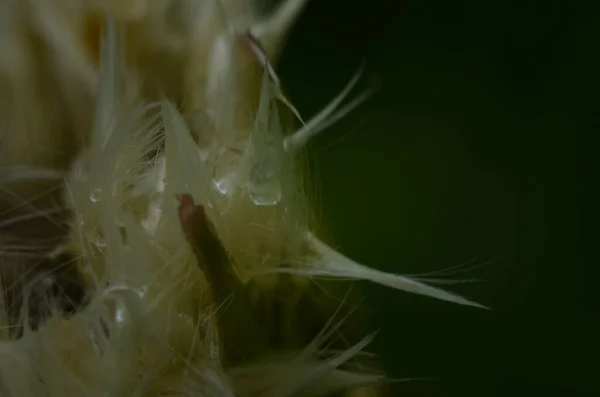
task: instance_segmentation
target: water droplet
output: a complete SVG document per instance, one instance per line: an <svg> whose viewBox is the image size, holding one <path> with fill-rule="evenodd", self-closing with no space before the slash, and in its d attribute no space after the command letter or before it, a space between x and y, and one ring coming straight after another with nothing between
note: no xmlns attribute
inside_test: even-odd
<svg viewBox="0 0 600 397"><path fill-rule="evenodd" d="M90 236L90 242L99 248L103 248L106 247L106 243L104 239L100 236L96 234L94 234Z"/></svg>
<svg viewBox="0 0 600 397"><path fill-rule="evenodd" d="M248 183L248 191L251 199L256 205L263 206L269 206L278 204L282 196L280 183L274 166L267 161L260 161L252 168L250 179Z"/></svg>
<svg viewBox="0 0 600 397"><path fill-rule="evenodd" d="M136 292L139 298L143 299L146 295L148 291L148 290L147 286L142 286L142 287L136 290Z"/></svg>
<svg viewBox="0 0 600 397"><path fill-rule="evenodd" d="M89 200L95 203L96 203L100 201L102 194L102 192L100 188L95 188L90 191Z"/></svg>
<svg viewBox="0 0 600 397"><path fill-rule="evenodd" d="M266 206L277 205L281 199L281 191L278 185L276 186L272 184L259 187L255 186L250 189L250 197L255 204L261 206Z"/></svg>
<svg viewBox="0 0 600 397"><path fill-rule="evenodd" d="M230 178L226 177L223 178L219 180L214 180L213 183L214 186L219 195L223 196L227 196L229 194L230 190L230 182L231 184Z"/></svg>
<svg viewBox="0 0 600 397"><path fill-rule="evenodd" d="M126 309L119 304L115 312L115 321L117 325L123 325L126 321L127 316L127 312Z"/></svg>

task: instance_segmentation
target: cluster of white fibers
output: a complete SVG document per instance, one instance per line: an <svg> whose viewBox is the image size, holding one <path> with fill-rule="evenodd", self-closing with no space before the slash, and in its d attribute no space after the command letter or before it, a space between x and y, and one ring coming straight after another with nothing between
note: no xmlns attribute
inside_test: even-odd
<svg viewBox="0 0 600 397"><path fill-rule="evenodd" d="M288 32L305 5L305 0L287 0L265 17L251 0L0 0L0 119L5 123L0 134L0 259L2 298L0 354L0 395L4 397L247 396L275 397L336 395L383 381L384 377L353 363L371 338L366 338L344 350L327 349L339 328L333 318L312 341L297 349L274 343L252 306L258 294L286 295L289 312L313 276L368 280L402 290L467 305L479 305L411 278L380 272L358 264L327 246L311 233L299 156L306 141L350 110L363 97L342 106L358 77L318 115L305 123L282 92L273 67Z"/></svg>

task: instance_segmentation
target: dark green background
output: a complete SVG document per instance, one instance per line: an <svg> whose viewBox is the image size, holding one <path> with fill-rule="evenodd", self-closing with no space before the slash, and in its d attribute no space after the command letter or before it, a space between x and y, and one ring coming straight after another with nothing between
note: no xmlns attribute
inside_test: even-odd
<svg viewBox="0 0 600 397"><path fill-rule="evenodd" d="M596 289L597 259L588 209L591 166L585 163L595 150L590 138L598 129L599 94L597 53L600 49L599 7L570 1L372 1L312 0L291 39L278 70L291 97L306 118L316 112L341 90L363 60L368 61L364 89L374 75L382 87L369 102L310 144L309 153L318 166L312 170L319 188L313 196L319 208L319 224L344 253L363 263L391 271L408 274L438 270L472 260L474 268L453 278L479 278L484 282L447 286L453 290L491 307L492 311L469 309L366 284L370 321L380 332L372 349L381 355L390 377L425 377L439 380L398 383L391 388L393 396L499 396L531 395L599 396L596 377L600 375L600 316Z"/></svg>

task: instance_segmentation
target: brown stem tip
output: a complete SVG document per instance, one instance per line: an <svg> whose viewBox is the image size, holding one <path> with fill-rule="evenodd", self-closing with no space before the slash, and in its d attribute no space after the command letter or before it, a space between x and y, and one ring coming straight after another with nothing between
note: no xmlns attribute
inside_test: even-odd
<svg viewBox="0 0 600 397"><path fill-rule="evenodd" d="M218 325L221 344L224 350L224 360L229 364L246 360L262 353L265 348L264 336L253 316L249 298L241 282L235 273L231 265L231 261L204 209L201 205L195 205L193 198L188 194L184 194L179 197L179 218L183 232L195 255L199 266L204 273L210 288L211 294L214 302L219 305L230 299L218 320Z"/></svg>

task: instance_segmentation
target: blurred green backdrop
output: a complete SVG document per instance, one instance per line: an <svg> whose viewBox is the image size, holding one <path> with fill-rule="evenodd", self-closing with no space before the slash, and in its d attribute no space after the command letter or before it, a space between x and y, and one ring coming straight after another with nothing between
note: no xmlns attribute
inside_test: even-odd
<svg viewBox="0 0 600 397"><path fill-rule="evenodd" d="M592 266L597 259L585 248L584 225L587 220L584 174L588 135L598 124L597 42L600 37L599 6L565 1L366 1L312 0L292 36L279 69L289 95L306 118L314 114L342 89L363 60L368 63L364 89L372 76L381 81L381 88L366 104L311 143L308 154L317 165L313 170L318 187L319 224L347 256L371 266L404 274L425 273L468 262L465 272L448 277L484 281L447 287L492 308L492 312L461 307L365 284L370 322L381 331L371 349L380 354L391 378L420 377L438 380L397 383L392 388L392 396L497 396L534 395L587 396L600 395L595 376L600 375L600 320Z"/></svg>

